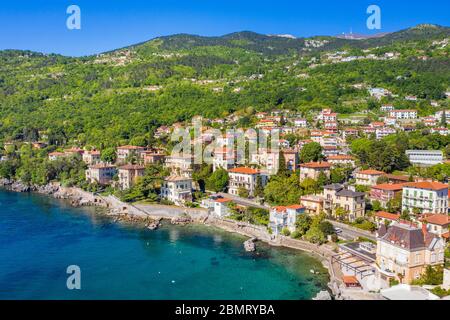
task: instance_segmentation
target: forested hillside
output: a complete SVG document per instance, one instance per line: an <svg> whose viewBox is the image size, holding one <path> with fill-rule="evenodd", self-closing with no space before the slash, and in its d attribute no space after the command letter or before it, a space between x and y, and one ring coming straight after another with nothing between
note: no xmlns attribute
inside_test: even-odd
<svg viewBox="0 0 450 320"><path fill-rule="evenodd" d="M90 144L100 148L128 143L133 139L150 143L154 132L159 125L189 120L195 114L210 118L224 117L240 110L252 112L282 108L300 111L306 116L312 111L328 107L345 114L376 108L383 103L392 103L399 107L415 107L423 116L436 111L429 104L437 100L442 108L449 108L446 96L450 86L450 65L448 40L450 36L450 28L430 25L423 25L381 37L363 40L349 40L330 37L316 37L308 39L296 39L243 32L212 38L187 35L177 35L159 38L143 43L96 56L75 58L12 50L0 52L0 141L25 140L38 140L44 132L51 144ZM393 92L394 96L382 101L375 101L368 96L369 87L383 87ZM404 101L406 95L417 95L418 101ZM336 61L336 55L340 56L341 61Z"/></svg>

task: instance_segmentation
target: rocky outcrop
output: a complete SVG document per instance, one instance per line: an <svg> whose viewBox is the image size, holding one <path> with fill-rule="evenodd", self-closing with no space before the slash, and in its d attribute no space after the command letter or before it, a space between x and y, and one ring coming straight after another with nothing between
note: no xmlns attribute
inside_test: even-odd
<svg viewBox="0 0 450 320"><path fill-rule="evenodd" d="M10 186L13 182L10 180L5 178L1 178L0 181L0 187L5 187Z"/></svg>
<svg viewBox="0 0 450 320"><path fill-rule="evenodd" d="M171 219L171 223L174 225L186 225L192 223L193 221L191 217L187 215L182 215L184 216L175 217Z"/></svg>
<svg viewBox="0 0 450 320"><path fill-rule="evenodd" d="M255 242L257 240L255 237L244 242L244 247L247 252L252 252L256 251L256 247Z"/></svg>
<svg viewBox="0 0 450 320"><path fill-rule="evenodd" d="M147 229L151 230L155 230L159 228L161 223L161 219L157 219L159 220L155 220L150 222L146 225Z"/></svg>
<svg viewBox="0 0 450 320"><path fill-rule="evenodd" d="M9 187L12 191L19 192L29 192L33 189L28 185L27 184L20 182L22 181L16 181L9 185Z"/></svg>
<svg viewBox="0 0 450 320"><path fill-rule="evenodd" d="M313 300L332 300L332 298L329 292L325 290L324 291L320 291Z"/></svg>

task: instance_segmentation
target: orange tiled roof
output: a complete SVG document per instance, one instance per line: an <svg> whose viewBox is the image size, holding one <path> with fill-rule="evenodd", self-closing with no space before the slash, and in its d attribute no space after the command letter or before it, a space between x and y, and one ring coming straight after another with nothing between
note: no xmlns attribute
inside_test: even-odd
<svg viewBox="0 0 450 320"><path fill-rule="evenodd" d="M287 208L296 210L305 208L304 206L300 205L291 205L287 207Z"/></svg>
<svg viewBox="0 0 450 320"><path fill-rule="evenodd" d="M239 168L234 168L227 171L231 173L249 174L258 174L260 171L256 169L245 167L237 167Z"/></svg>
<svg viewBox="0 0 450 320"><path fill-rule="evenodd" d="M421 182L415 182L407 183L403 186L408 187L422 189L433 190L437 190L448 189L448 186L449 185L438 182L430 182L425 181Z"/></svg>
<svg viewBox="0 0 450 320"><path fill-rule="evenodd" d="M400 214L394 214L382 211L378 212L376 212L375 215L377 217L392 220L398 220L400 218Z"/></svg>
<svg viewBox="0 0 450 320"><path fill-rule="evenodd" d="M221 199L216 199L215 202L222 203L230 202L233 200L226 198L219 198Z"/></svg>
<svg viewBox="0 0 450 320"><path fill-rule="evenodd" d="M449 215L441 214L426 214L428 215L423 215L421 220L431 224L439 225L443 226L448 225L450 225L450 217Z"/></svg>
<svg viewBox="0 0 450 320"><path fill-rule="evenodd" d="M449 239L450 237L450 232L445 232L447 233L442 234L442 237L446 239Z"/></svg>
<svg viewBox="0 0 450 320"><path fill-rule="evenodd" d="M327 159L330 160L352 160L356 159L352 156L348 155L336 155L332 156L328 156Z"/></svg>
<svg viewBox="0 0 450 320"><path fill-rule="evenodd" d="M396 184L392 184L386 183L384 184L380 184L372 187L373 189L377 189L389 191L397 191L402 190L402 189L405 184L404 183Z"/></svg>
<svg viewBox="0 0 450 320"><path fill-rule="evenodd" d="M376 170L370 169L366 170L365 170L358 172L358 174L371 175L380 175L384 174L384 172Z"/></svg>
<svg viewBox="0 0 450 320"><path fill-rule="evenodd" d="M312 162L308 163L300 164L300 167L316 169L323 168L330 168L331 166L331 164L327 162Z"/></svg>
<svg viewBox="0 0 450 320"><path fill-rule="evenodd" d="M358 284L359 286L359 282L355 276L343 276L343 282L346 284L352 284L350 285Z"/></svg>

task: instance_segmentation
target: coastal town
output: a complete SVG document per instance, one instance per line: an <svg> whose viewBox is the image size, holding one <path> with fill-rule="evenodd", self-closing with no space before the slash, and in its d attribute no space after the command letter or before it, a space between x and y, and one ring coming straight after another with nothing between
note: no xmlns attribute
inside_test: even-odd
<svg viewBox="0 0 450 320"><path fill-rule="evenodd" d="M253 238L245 247L250 251L255 250L254 241L258 240L308 251L321 255L332 276L331 288L336 297L351 299L441 299L450 296L449 241L450 237L449 194L449 153L448 146L450 110L440 109L429 116L419 117L417 111L384 104L376 111L345 118L330 109L323 109L317 113L302 115L289 110L275 110L268 112L254 112L244 117L261 133L267 135L275 133L280 137L276 153L270 147L258 148L256 153L249 153L239 164L234 135L224 132L217 140L209 129L236 129L244 116L235 113L223 119L202 119L207 125L202 127L198 142L205 148L215 142L210 164L199 164L194 161L194 155L177 154L167 147L174 130L190 123L176 123L171 126L161 126L154 133L155 145L125 145L106 150L76 144L67 148L49 148L45 132L40 133L41 140L27 142L11 141L5 144L1 163L7 163L11 157L31 149L46 152L47 162L56 163L75 162L84 168L82 189L95 196L112 197L125 207L129 204L144 211L155 204L174 209L181 216L188 216L192 210L203 213L202 222L215 221L214 225L234 224L235 228L229 227L230 231L254 227L253 231L243 233ZM372 148L383 139L422 131L434 139L443 139L446 149L426 148L406 150L390 161L402 162L402 166L395 163L388 164L385 171L371 167L367 157L374 157L360 150L371 142ZM367 93L380 99L389 93L380 88L372 88ZM18 191L28 191L27 181L23 181ZM3 184L8 185L5 181L12 177L2 170ZM142 188L152 189L143 196ZM149 228L156 229L159 224L152 224Z"/></svg>

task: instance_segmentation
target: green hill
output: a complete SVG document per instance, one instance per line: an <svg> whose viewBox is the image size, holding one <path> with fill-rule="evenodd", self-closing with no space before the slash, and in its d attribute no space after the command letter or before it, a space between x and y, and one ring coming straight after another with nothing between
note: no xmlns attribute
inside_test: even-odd
<svg viewBox="0 0 450 320"><path fill-rule="evenodd" d="M326 107L330 107L341 113L350 113L369 108L375 108L377 103L369 99L367 90L355 89L355 84L388 88L399 96L387 102L401 106L418 108L422 115L431 113L430 100L439 100L444 108L448 103L444 93L449 90L450 78L449 48L444 41L450 37L450 28L430 25L423 25L376 38L361 40L349 40L326 36L301 39L263 35L251 32L240 32L218 37L205 37L183 34L159 38L95 56L76 58L14 50L0 51L0 141L41 139L44 130L51 143L91 144L98 147L133 142L151 143L154 129L160 125L189 120L193 116L198 114L211 118L221 118L240 110L270 110L276 108L289 108L308 116L311 111ZM332 63L331 58L339 50L344 58L361 57L351 62ZM421 100L414 104L402 100L405 95L417 95ZM396 53L396 59L386 59L386 53Z"/></svg>

